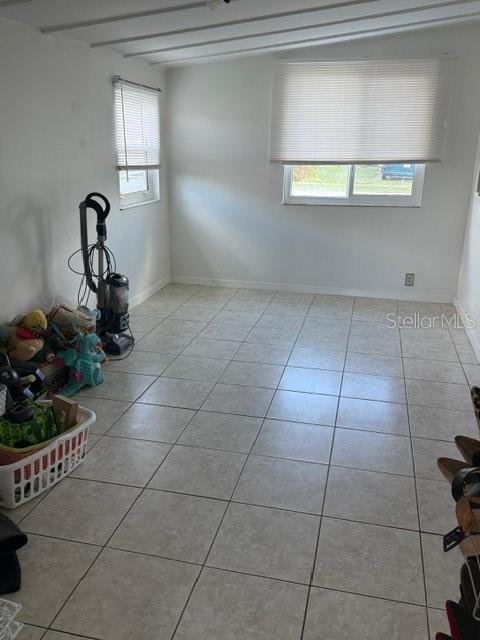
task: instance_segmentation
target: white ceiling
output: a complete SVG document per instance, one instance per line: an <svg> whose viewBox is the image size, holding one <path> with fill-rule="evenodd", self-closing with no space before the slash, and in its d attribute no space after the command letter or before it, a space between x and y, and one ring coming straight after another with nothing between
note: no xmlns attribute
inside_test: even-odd
<svg viewBox="0 0 480 640"><path fill-rule="evenodd" d="M480 0L233 0L212 10L205 0L0 0L0 16L34 26L46 34L57 33L67 37L85 42L95 48L107 48L129 57L136 57L153 64L190 64L198 61L299 48L458 22L480 21Z"/></svg>

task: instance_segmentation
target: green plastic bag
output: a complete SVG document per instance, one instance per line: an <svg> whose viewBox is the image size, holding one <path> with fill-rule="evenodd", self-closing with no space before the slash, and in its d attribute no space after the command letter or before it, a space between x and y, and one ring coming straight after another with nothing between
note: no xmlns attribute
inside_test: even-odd
<svg viewBox="0 0 480 640"><path fill-rule="evenodd" d="M15 423L11 422L5 418L0 418L0 445L12 448L23 448L40 444L58 435L57 427L51 407L37 404L28 400L27 404L34 414L33 418L29 421L21 423Z"/></svg>

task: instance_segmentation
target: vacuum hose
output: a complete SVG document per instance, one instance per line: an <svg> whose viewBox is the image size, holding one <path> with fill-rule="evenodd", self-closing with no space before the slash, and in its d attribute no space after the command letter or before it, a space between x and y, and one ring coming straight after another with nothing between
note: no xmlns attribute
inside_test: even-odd
<svg viewBox="0 0 480 640"><path fill-rule="evenodd" d="M110 211L110 204L107 198L103 194L96 192L92 192L87 195L84 201L80 202L80 221L81 243L82 256L86 281L89 288L97 294L98 288L93 278L88 253L88 234L87 211L89 207L97 213L97 222L96 227L98 244L100 244L99 251L103 251L103 243L107 240L106 219ZM93 198L102 199L104 206L96 200Z"/></svg>

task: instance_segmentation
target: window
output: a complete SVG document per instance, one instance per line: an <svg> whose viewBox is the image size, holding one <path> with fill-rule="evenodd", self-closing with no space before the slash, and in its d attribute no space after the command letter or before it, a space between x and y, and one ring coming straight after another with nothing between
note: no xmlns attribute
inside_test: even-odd
<svg viewBox="0 0 480 640"><path fill-rule="evenodd" d="M117 77L114 82L115 138L121 207L123 209L158 200L160 196L159 174L160 162L160 107L159 90L128 82Z"/></svg>
<svg viewBox="0 0 480 640"><path fill-rule="evenodd" d="M121 209L123 209L159 200L160 196L159 173L158 169L152 170L119 170L119 181Z"/></svg>
<svg viewBox="0 0 480 640"><path fill-rule="evenodd" d="M276 64L273 90L271 128L271 161L285 164L284 203L325 204L349 204L391 206L420 206L426 162L441 162L445 135L445 122L448 100L448 79L450 64L448 57L419 59L318 62L280 62Z"/></svg>
<svg viewBox="0 0 480 640"><path fill-rule="evenodd" d="M285 167L284 180L284 204L390 206L420 206L422 194L425 168L423 164L356 164L352 165L337 164L333 165L290 165Z"/></svg>

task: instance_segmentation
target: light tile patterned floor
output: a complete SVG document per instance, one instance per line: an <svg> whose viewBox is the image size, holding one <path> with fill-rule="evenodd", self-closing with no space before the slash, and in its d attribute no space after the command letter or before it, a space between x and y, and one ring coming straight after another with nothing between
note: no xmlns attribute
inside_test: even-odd
<svg viewBox="0 0 480 640"><path fill-rule="evenodd" d="M452 439L456 432L479 437L468 393L468 383L480 384L480 368L463 330L389 328L387 316L452 314L450 305L293 293L170 285L132 311L132 327L138 343L130 358L108 364L103 385L84 391L77 399L97 413L88 460L49 494L12 513L31 539L21 554L24 571L23 590L13 598L23 603L24 639L174 640L428 640L430 632L444 628L443 601L457 594L460 557L442 552L441 535L455 524L449 489L436 470L436 456L456 454Z"/></svg>

